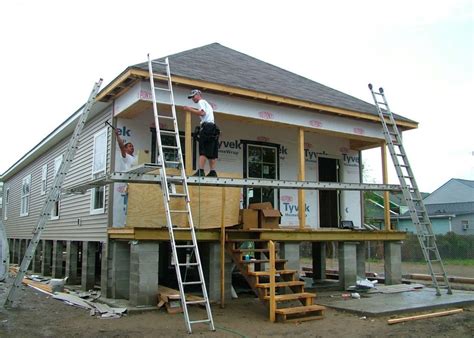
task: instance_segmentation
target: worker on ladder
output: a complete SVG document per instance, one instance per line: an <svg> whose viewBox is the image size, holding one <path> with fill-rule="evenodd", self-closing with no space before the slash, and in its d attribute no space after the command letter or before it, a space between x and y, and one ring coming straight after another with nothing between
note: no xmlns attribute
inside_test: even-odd
<svg viewBox="0 0 474 338"><path fill-rule="evenodd" d="M210 170L207 176L210 177L217 177L217 174L215 170L218 156L219 135L220 133L219 129L216 125L214 119L214 114L212 106L207 101L202 98L201 90L193 89L187 99L191 99L199 105L199 109L187 106L183 109L200 117L199 140L199 168L193 176L205 176L205 172L204 170L206 159L209 163Z"/></svg>

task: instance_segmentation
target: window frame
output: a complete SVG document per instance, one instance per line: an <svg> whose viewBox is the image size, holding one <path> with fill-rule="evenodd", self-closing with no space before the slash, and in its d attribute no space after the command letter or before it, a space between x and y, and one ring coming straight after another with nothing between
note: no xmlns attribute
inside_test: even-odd
<svg viewBox="0 0 474 338"><path fill-rule="evenodd" d="M104 128L94 134L93 139L93 143L92 164L92 179L97 178L97 175L103 173L105 174L107 165L107 154L108 132L108 128ZM96 159L96 150L98 149L96 140L103 135L105 136L105 148L103 152L103 167L102 167L98 170L93 170L95 169Z"/></svg>
<svg viewBox="0 0 474 338"><path fill-rule="evenodd" d="M10 195L10 187L5 187L4 185L4 195L3 202L4 200L3 209L3 218L4 220L8 220L8 210Z"/></svg>
<svg viewBox="0 0 474 338"><path fill-rule="evenodd" d="M42 166L41 178L40 195L45 195L47 190L47 171L48 167L47 163Z"/></svg>
<svg viewBox="0 0 474 338"><path fill-rule="evenodd" d="M53 220L58 220L60 217L60 212L61 202L60 200L61 194L59 194L58 199L51 209L50 219ZM62 163L64 157L62 153L54 159L53 181L53 183L55 179L58 171Z"/></svg>
<svg viewBox="0 0 474 338"><path fill-rule="evenodd" d="M29 214L30 201L31 191L31 174L29 174L22 179L21 189L20 206L20 217L28 216ZM26 186L28 191L25 194L25 190Z"/></svg>
<svg viewBox="0 0 474 338"><path fill-rule="evenodd" d="M92 167L91 172L92 180L106 173L107 163L108 132L108 128L104 128L94 134L93 139ZM105 186L97 188L91 189L90 198L90 214L101 214L105 213ZM105 139L103 155L103 165L99 170L95 170L96 159L96 154L102 155L103 154L97 152L98 146L97 140L100 136L104 135ZM97 208L95 207L97 203L97 198L102 198L101 207Z"/></svg>
<svg viewBox="0 0 474 338"><path fill-rule="evenodd" d="M243 178L251 178L249 175L249 165L251 161L249 161L249 146L257 147L262 148L275 149L275 178L277 181L280 177L280 153L281 145L275 143L258 141L248 140L241 140L242 147L243 151ZM255 191L251 192L253 190L258 190L261 194L264 190L267 191L272 191L273 197L272 205L276 209L280 208L280 189L262 188L258 188L248 187L243 189L243 207L247 208L250 203L250 195L254 195Z"/></svg>

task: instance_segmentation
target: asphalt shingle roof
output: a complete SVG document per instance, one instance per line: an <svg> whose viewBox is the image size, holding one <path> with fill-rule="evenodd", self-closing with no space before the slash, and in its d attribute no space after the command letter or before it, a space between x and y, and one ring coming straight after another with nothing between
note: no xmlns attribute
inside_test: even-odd
<svg viewBox="0 0 474 338"><path fill-rule="evenodd" d="M474 202L465 202L461 203L451 203L435 204L425 205L429 215L438 214L459 214L474 213Z"/></svg>
<svg viewBox="0 0 474 338"><path fill-rule="evenodd" d="M323 105L345 109L374 115L378 115L375 106L364 101L301 76L216 43L207 45L168 56L172 75L219 84L301 100ZM148 63L140 63L132 67L148 70ZM414 122L399 115L395 115L397 119Z"/></svg>

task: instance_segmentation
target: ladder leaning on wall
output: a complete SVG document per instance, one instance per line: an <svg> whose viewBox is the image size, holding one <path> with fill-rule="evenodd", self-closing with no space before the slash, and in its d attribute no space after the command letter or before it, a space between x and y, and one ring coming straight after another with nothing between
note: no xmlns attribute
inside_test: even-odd
<svg viewBox="0 0 474 338"><path fill-rule="evenodd" d="M46 196L44 204L35 228L33 231L33 236L30 242L23 258L18 272L15 279L9 289L7 297L4 304L5 307L12 307L15 301L19 300L22 282L24 277L31 262L39 242L46 223L50 219L51 211L54 205L59 199L62 185L71 165L78 147L79 140L83 128L89 115L91 108L95 101L103 79L101 79L93 85L93 89L80 115L76 126L68 145L61 163L55 177L51 188Z"/></svg>
<svg viewBox="0 0 474 338"><path fill-rule="evenodd" d="M396 122L387 102L383 88L380 88L378 92L374 91L372 84L368 84L369 88L371 92L380 118L383 126L384 134L398 178L399 178L404 198L407 204L412 221L415 226L418 238L424 257L429 269L433 284L436 289L436 295L441 296L441 289L447 289L447 294L452 294L451 287L437 246L436 239L423 199L419 190L405 150L403 146L401 135L397 127Z"/></svg>
<svg viewBox="0 0 474 338"><path fill-rule="evenodd" d="M170 67L168 57L162 61L152 60L148 54L148 62L150 82L153 104L153 110L159 155L161 183L165 213L172 250L172 258L175 268L186 326L189 333L193 333L190 325L198 323L208 323L211 330L215 330L198 248L192 216L189 193L183 158L177 121L175 104L171 78ZM188 305L198 303L204 304L206 308L207 318L198 320L190 320L188 309ZM186 300L185 287L199 285L203 295L203 300ZM181 267L197 267L199 279L191 281L182 280ZM156 93L163 94L167 102L171 107L171 116L158 111L158 105ZM191 240L191 244L177 244L175 238L175 232L189 233ZM178 259L184 255L178 254L178 250L182 253L191 251L195 258L195 262L183 262ZM161 135L175 136L175 145L162 145ZM170 204L171 199L184 201L184 207L177 209L171 209ZM177 227L176 222L183 215L187 216L187 227ZM180 173L177 177L167 175L167 168L177 168ZM163 129L161 121L172 121L173 127L171 131ZM170 150L178 157L168 161L164 153L164 149ZM155 84L155 79L162 80ZM182 206L183 203L176 203Z"/></svg>

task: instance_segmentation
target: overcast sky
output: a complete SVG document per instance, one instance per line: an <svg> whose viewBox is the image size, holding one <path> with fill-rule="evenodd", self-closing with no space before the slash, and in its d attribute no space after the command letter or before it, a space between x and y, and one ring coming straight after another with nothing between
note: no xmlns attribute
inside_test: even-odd
<svg viewBox="0 0 474 338"><path fill-rule="evenodd" d="M216 42L369 102L373 102L367 84L372 81L376 88L383 85L392 111L419 122L419 129L404 133L405 147L421 190L431 192L451 178L474 179L473 38L473 0L418 1L246 1L155 1L88 1L17 0L0 2L0 24L1 44L0 63L2 77L0 83L0 142L3 148L0 164L0 174L4 172L84 103L95 81L102 77L105 86L129 65L145 61L147 53L159 57ZM380 182L380 149L364 154L370 180ZM398 183L392 171L390 183Z"/></svg>

